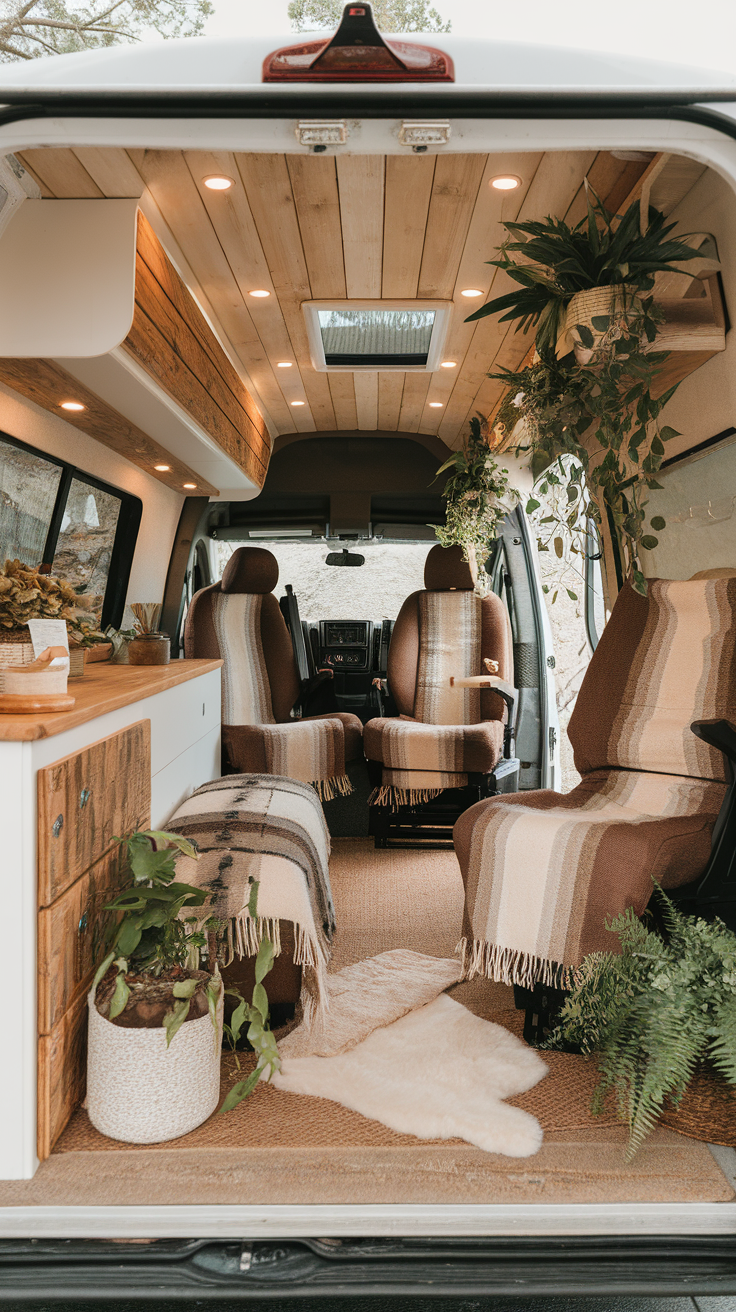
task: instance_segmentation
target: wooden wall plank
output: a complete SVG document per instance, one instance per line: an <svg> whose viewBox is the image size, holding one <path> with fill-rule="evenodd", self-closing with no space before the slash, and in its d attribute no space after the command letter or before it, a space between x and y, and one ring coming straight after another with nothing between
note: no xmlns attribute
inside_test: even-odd
<svg viewBox="0 0 736 1312"><path fill-rule="evenodd" d="M113 837L150 824L151 771L150 758L150 720L142 720L38 771L37 780L38 810L38 907L47 907L113 846Z"/></svg>
<svg viewBox="0 0 736 1312"><path fill-rule="evenodd" d="M58 148L35 148L30 154L30 168L23 154L17 155L22 163L39 178L54 197L61 199L95 199L103 197L103 193L93 180L83 165L71 149Z"/></svg>
<svg viewBox="0 0 736 1312"><path fill-rule="evenodd" d="M479 188L486 165L486 157L482 155L450 155L437 157L418 290L419 297L449 299L453 295L459 266Z"/></svg>
<svg viewBox="0 0 736 1312"><path fill-rule="evenodd" d="M87 1024L87 1003L85 994L81 993L74 1004L65 1014L51 1033L39 1037L38 1048L37 1098L37 1150L39 1159L43 1161L49 1156L54 1144L84 1097L86 1084Z"/></svg>
<svg viewBox="0 0 736 1312"><path fill-rule="evenodd" d="M301 306L303 301L313 299L301 239L301 235L286 161L284 155L240 154L236 158L240 177L245 188L295 354L301 366L305 393L316 427L320 430L334 430L336 426L335 414L326 374L316 372L308 363L310 359L306 327Z"/></svg>
<svg viewBox="0 0 736 1312"><path fill-rule="evenodd" d="M399 429L403 432L417 432L432 377L429 373L411 372L404 375L404 383L399 420Z"/></svg>
<svg viewBox="0 0 736 1312"><path fill-rule="evenodd" d="M333 372L327 374L328 381L336 419L337 427L351 431L358 428L358 423L356 407L356 394L354 384L354 375L347 372Z"/></svg>
<svg viewBox="0 0 736 1312"><path fill-rule="evenodd" d="M399 372L380 372L378 386L378 429L383 432L390 432L398 429L404 385L406 375Z"/></svg>
<svg viewBox="0 0 736 1312"><path fill-rule="evenodd" d="M140 198L146 185L125 150L111 147L75 148L73 152L79 162L106 198Z"/></svg>
<svg viewBox="0 0 736 1312"><path fill-rule="evenodd" d="M386 160L382 292L384 298L416 298L425 239L429 207L434 177L436 157L424 156L388 156Z"/></svg>
<svg viewBox="0 0 736 1312"><path fill-rule="evenodd" d="M357 372L353 375L354 383L357 418L357 426L359 430L375 431L378 426L378 372Z"/></svg>
<svg viewBox="0 0 736 1312"><path fill-rule="evenodd" d="M182 153L178 151L132 150L128 154L143 178L209 303L237 356L243 363L266 407L279 403L279 392L269 358L251 318L249 306L245 304L224 253L210 222L203 202Z"/></svg>
<svg viewBox="0 0 736 1312"><path fill-rule="evenodd" d="M129 879L123 849L117 845L98 861L69 888L49 906L40 909L38 917L38 1034L49 1034L82 993L88 992L95 969L104 955L104 932L107 916L103 909Z"/></svg>
<svg viewBox="0 0 736 1312"><path fill-rule="evenodd" d="M67 397L79 400L86 408L80 412L63 412L64 422L70 424L124 457L151 477L182 494L183 483L194 483L201 494L217 495L219 490L193 471L151 436L145 433L52 360L0 358L0 381L42 408L60 418L59 402ZM165 463L171 467L168 472L156 471L155 465Z"/></svg>
<svg viewBox="0 0 736 1312"><path fill-rule="evenodd" d="M356 298L381 298L384 219L384 183L385 161L383 156L346 155L337 157L337 164L347 297Z"/></svg>
<svg viewBox="0 0 736 1312"><path fill-rule="evenodd" d="M350 294L346 290L341 223L341 205L334 157L293 155L286 158L297 215L312 299L343 299Z"/></svg>

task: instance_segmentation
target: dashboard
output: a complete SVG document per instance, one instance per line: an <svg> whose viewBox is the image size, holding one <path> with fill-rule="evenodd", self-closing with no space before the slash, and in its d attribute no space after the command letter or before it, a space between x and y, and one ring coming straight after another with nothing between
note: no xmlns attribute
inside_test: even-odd
<svg viewBox="0 0 736 1312"><path fill-rule="evenodd" d="M377 677L385 678L389 643L394 620L373 621L345 619L333 620L329 619L308 625L308 636L316 669L328 667L335 671L335 689L341 709L353 711L363 717L371 713L370 693L372 680Z"/></svg>

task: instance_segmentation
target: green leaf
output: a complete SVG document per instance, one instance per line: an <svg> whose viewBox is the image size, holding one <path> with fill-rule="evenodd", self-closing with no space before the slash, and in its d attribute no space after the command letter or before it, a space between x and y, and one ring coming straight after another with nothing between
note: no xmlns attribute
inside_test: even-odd
<svg viewBox="0 0 736 1312"><path fill-rule="evenodd" d="M232 1110L251 1094L260 1080L262 1073L262 1068L257 1067L244 1081L238 1082L227 1094L220 1109L219 1114Z"/></svg>
<svg viewBox="0 0 736 1312"><path fill-rule="evenodd" d="M115 942L115 946L118 953L126 957L130 956L137 947L141 939L141 929L136 919L131 917L122 920Z"/></svg>
<svg viewBox="0 0 736 1312"><path fill-rule="evenodd" d="M250 1009L245 1000L241 998L240 1002L233 1012L230 1021L230 1027L232 1034L234 1043L237 1043L243 1026L246 1020L250 1020Z"/></svg>
<svg viewBox="0 0 736 1312"><path fill-rule="evenodd" d="M580 324L574 325L574 332L576 332L580 340L580 344L586 349L593 349L595 342L595 338L590 328L586 325Z"/></svg>
<svg viewBox="0 0 736 1312"><path fill-rule="evenodd" d="M166 1046L169 1047L173 1039L188 1015L191 1003L189 998L184 998L174 1003L173 1009L164 1015L163 1025L166 1031Z"/></svg>
<svg viewBox="0 0 736 1312"><path fill-rule="evenodd" d="M570 589L566 589L568 597L574 601L578 601L578 597L576 593Z"/></svg>
<svg viewBox="0 0 736 1312"><path fill-rule="evenodd" d="M260 982L254 986L252 998L252 1006L257 1010L264 1026L267 1020L269 1008L267 993L264 987Z"/></svg>
<svg viewBox="0 0 736 1312"><path fill-rule="evenodd" d="M664 442L669 441L678 436L680 436L680 432L669 426L664 426L659 430L659 435L663 443Z"/></svg>
<svg viewBox="0 0 736 1312"><path fill-rule="evenodd" d="M661 516L655 516L650 520L651 527L657 531L662 531L666 526L666 520Z"/></svg>
<svg viewBox="0 0 736 1312"><path fill-rule="evenodd" d="M194 977L186 980L174 983L172 991L174 998L191 998L198 988L200 981Z"/></svg>
<svg viewBox="0 0 736 1312"><path fill-rule="evenodd" d="M526 504L525 510L527 514L531 514L540 507L541 503L537 500L531 496Z"/></svg>
<svg viewBox="0 0 736 1312"><path fill-rule="evenodd" d="M220 995L222 988L222 981L218 972L208 983L206 989L206 994L208 1005L208 1010L215 1036L215 1052L217 1052L219 1040L218 1021L217 1012Z"/></svg>
<svg viewBox="0 0 736 1312"><path fill-rule="evenodd" d="M111 1021L120 1014L124 1009L130 996L130 989L125 980L125 970L121 969L118 973L110 1004L109 1015Z"/></svg>
<svg viewBox="0 0 736 1312"><path fill-rule="evenodd" d="M658 544L658 539L651 535L646 535L641 538L641 545L644 550L650 551L655 549Z"/></svg>
<svg viewBox="0 0 736 1312"><path fill-rule="evenodd" d="M643 574L638 570L634 570L632 578L632 588L638 593L643 596L647 596L647 581Z"/></svg>
<svg viewBox="0 0 736 1312"><path fill-rule="evenodd" d="M248 911L251 918L256 919L257 917L257 905L258 897L259 881L253 880L251 884L248 905Z"/></svg>
<svg viewBox="0 0 736 1312"><path fill-rule="evenodd" d="M273 944L269 939L264 937L261 942L256 959L255 968L255 979L259 985L264 978L272 968L274 960L274 948Z"/></svg>
<svg viewBox="0 0 736 1312"><path fill-rule="evenodd" d="M100 964L96 972L92 983L91 990L93 998L96 994L97 987L109 968L115 958L115 951L110 951Z"/></svg>
<svg viewBox="0 0 736 1312"><path fill-rule="evenodd" d="M564 554L564 546L563 541L561 537L557 536L554 540L553 544L555 552L558 558L562 558Z"/></svg>

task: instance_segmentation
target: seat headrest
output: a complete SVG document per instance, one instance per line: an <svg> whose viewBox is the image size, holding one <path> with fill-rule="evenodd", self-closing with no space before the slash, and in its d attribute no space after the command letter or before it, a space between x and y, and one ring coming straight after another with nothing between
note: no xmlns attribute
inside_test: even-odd
<svg viewBox="0 0 736 1312"><path fill-rule="evenodd" d="M458 545L446 548L438 544L431 549L425 561L424 576L424 588L429 591L472 590L474 585L469 566L463 558L462 548Z"/></svg>
<svg viewBox="0 0 736 1312"><path fill-rule="evenodd" d="M278 563L274 555L264 548L246 546L235 549L224 570L220 586L223 593L264 594L272 592L278 583L279 573Z"/></svg>

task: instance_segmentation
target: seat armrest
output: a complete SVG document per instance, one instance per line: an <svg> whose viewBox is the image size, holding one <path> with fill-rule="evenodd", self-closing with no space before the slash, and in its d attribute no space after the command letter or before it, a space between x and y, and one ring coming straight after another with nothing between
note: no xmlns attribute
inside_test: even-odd
<svg viewBox="0 0 736 1312"><path fill-rule="evenodd" d="M726 720L720 719L693 722L690 727L692 732L704 742L722 752L731 766L732 774L736 774L736 725Z"/></svg>
<svg viewBox="0 0 736 1312"><path fill-rule="evenodd" d="M518 699L518 690L496 675L487 674L478 676L469 676L458 678L450 676L450 686L474 688L481 690L491 690L497 693L504 701L507 707L507 718L504 737L504 759L512 759L515 749L514 745L516 710Z"/></svg>

